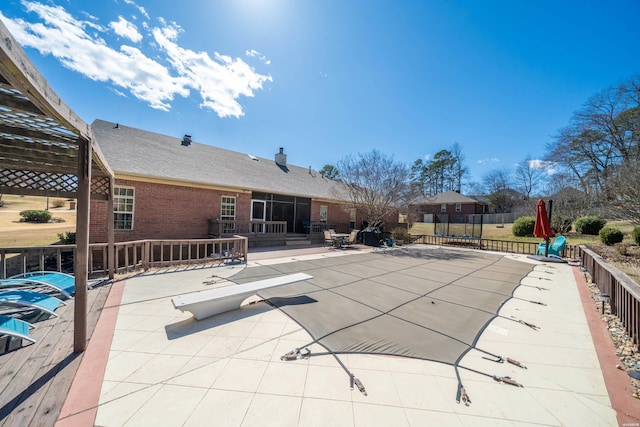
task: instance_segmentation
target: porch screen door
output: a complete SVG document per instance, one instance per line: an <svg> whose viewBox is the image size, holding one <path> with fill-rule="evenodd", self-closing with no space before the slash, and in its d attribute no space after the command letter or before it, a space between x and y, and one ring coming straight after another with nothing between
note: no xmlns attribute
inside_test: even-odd
<svg viewBox="0 0 640 427"><path fill-rule="evenodd" d="M252 200L251 219L253 221L265 221L266 217L266 201L258 200ZM265 233L265 223L260 223L258 224L252 224L252 228L251 231L255 233Z"/></svg>

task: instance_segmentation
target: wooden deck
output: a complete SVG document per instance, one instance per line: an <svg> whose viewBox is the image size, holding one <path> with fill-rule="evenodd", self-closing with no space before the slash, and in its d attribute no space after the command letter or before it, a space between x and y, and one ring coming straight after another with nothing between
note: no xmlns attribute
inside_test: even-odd
<svg viewBox="0 0 640 427"><path fill-rule="evenodd" d="M59 317L54 317L35 323L37 327L31 333L38 342L34 344L23 343L23 347L0 355L0 426L38 426L49 427L55 425L63 404L80 363L83 354L73 354L73 332L74 300L66 300L68 305L57 310ZM88 309L88 327L87 336L91 337L111 287L107 284L98 286L88 291L87 305Z"/></svg>

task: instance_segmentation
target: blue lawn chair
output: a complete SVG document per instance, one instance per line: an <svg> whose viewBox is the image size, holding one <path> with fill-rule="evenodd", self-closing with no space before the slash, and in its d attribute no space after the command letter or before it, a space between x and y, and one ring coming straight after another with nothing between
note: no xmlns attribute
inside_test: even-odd
<svg viewBox="0 0 640 427"><path fill-rule="evenodd" d="M37 341L29 336L30 330L35 327L27 322L8 316L0 315L0 335L7 335L15 338L22 339L34 343Z"/></svg>
<svg viewBox="0 0 640 427"><path fill-rule="evenodd" d="M555 238L553 243L549 244L548 251L549 255L561 256L561 252L562 252L566 245L566 238L563 236L559 236ZM537 252L537 255L545 255L546 242L540 242Z"/></svg>
<svg viewBox="0 0 640 427"><path fill-rule="evenodd" d="M55 297L42 293L17 289L0 292L0 306L7 306L40 310L41 315L48 314L46 315L57 317L55 310L66 303Z"/></svg>
<svg viewBox="0 0 640 427"><path fill-rule="evenodd" d="M48 271L35 271L16 275L4 280L0 280L0 288L7 287L13 287L11 288L30 286L45 286L61 294L66 298L70 298L75 291L75 280L74 276L63 273Z"/></svg>

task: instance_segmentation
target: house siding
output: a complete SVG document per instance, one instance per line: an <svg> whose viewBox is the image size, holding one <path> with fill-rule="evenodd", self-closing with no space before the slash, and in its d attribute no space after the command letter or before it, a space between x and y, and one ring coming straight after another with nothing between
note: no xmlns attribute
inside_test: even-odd
<svg viewBox="0 0 640 427"><path fill-rule="evenodd" d="M475 203L462 204L460 212L456 211L456 203L446 204L446 212L441 212L441 204L424 204L415 206L416 220L423 223L425 215L431 215L435 216L440 215L449 215L452 221L457 222L466 221L466 216L472 214L483 214L483 205Z"/></svg>
<svg viewBox="0 0 640 427"><path fill-rule="evenodd" d="M247 221L251 219L251 193L209 189L185 186L130 180L117 179L115 185L134 188L134 211L133 230L114 230L114 238L116 242L146 239L185 239L208 238L209 219L220 218L221 196L236 197L236 220ZM90 218L90 243L103 243L107 241L107 201L92 200ZM311 222L319 222L320 206L328 206L328 224L349 224L350 214L340 203L311 200Z"/></svg>

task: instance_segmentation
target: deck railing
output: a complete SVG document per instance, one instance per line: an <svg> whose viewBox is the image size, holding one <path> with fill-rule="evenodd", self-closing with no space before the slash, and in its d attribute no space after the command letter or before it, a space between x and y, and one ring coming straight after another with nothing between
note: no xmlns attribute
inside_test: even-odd
<svg viewBox="0 0 640 427"><path fill-rule="evenodd" d="M246 235L246 236L258 234L285 235L287 232L287 221L283 221L237 220L230 220L210 219L208 229L209 236L214 237L222 237L232 235Z"/></svg>
<svg viewBox="0 0 640 427"><path fill-rule="evenodd" d="M229 238L209 239L162 240L144 240L115 243L113 259L114 273L124 273L140 270L178 265L215 262L223 263L232 260L247 261L248 239L242 236L234 236ZM0 279L10 276L36 270L49 270L73 273L73 258L76 245L55 245L51 246L27 247L14 247L0 248ZM109 271L109 252L107 243L95 243L89 245L89 275L107 275Z"/></svg>
<svg viewBox="0 0 640 427"><path fill-rule="evenodd" d="M228 238L173 240L145 240L115 243L114 248L114 273L124 273L168 266L236 260L247 261L248 239L242 235ZM581 259L581 264L591 276L600 291L610 296L611 313L619 318L635 344L638 345L640 340L640 286L622 272L606 263L596 254L583 246L567 245L562 253L565 258ZM55 245L51 246L0 248L0 277L4 279L8 276L36 270L48 270L72 272L75 245ZM535 254L538 247L537 242L518 242L473 238L421 235L412 237L413 243L462 246L478 249L521 254ZM107 275L109 266L108 245L104 243L90 244L89 259L89 275Z"/></svg>
<svg viewBox="0 0 640 427"><path fill-rule="evenodd" d="M581 265L590 274L592 282L597 286L600 292L608 295L611 314L615 316L620 320L626 331L636 346L640 344L640 286L623 272L608 264L598 255L589 249L582 247L581 258Z"/></svg>

